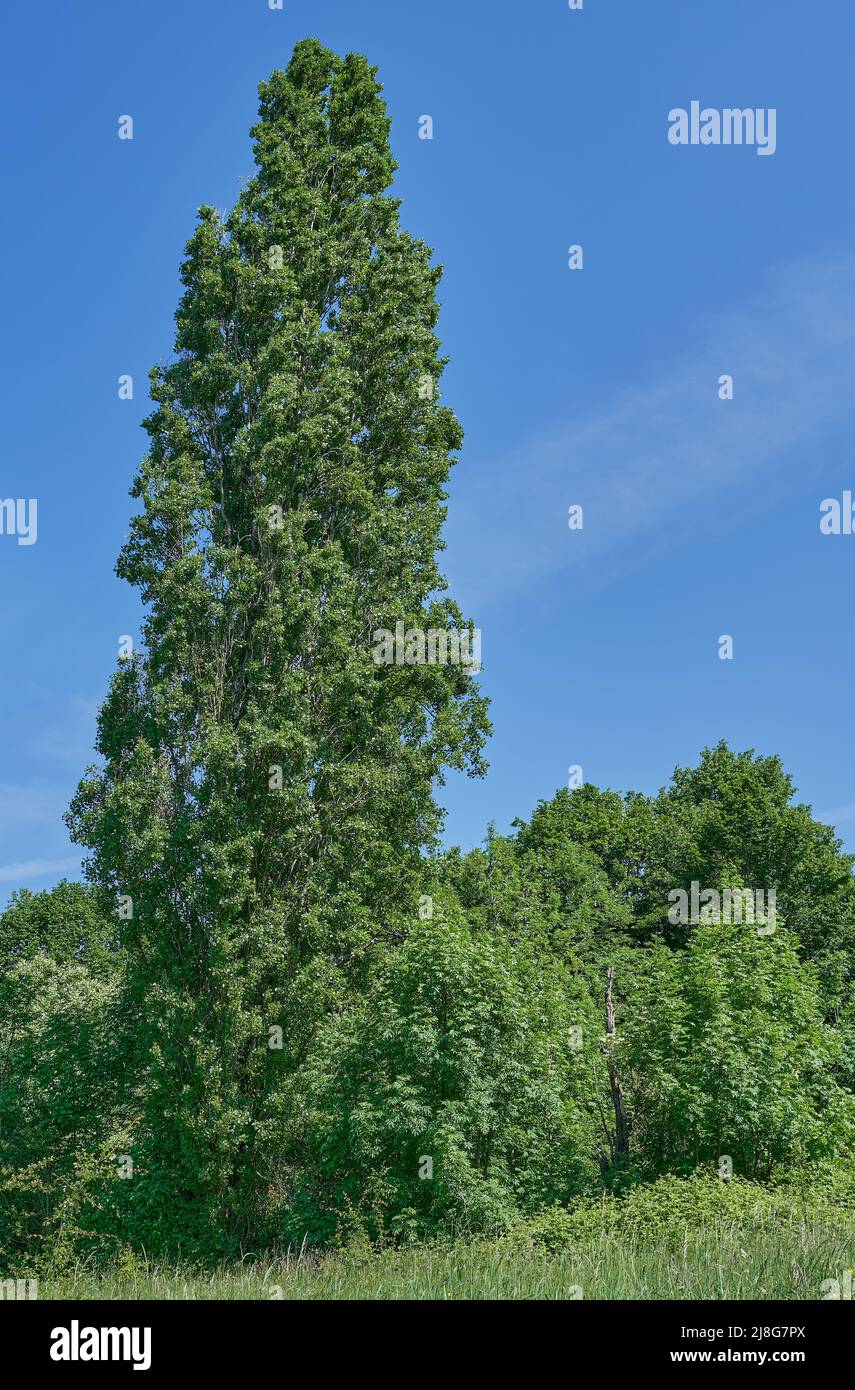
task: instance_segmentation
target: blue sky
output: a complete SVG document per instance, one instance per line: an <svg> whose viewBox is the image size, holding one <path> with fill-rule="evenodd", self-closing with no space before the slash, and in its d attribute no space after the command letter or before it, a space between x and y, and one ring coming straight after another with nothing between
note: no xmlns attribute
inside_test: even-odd
<svg viewBox="0 0 855 1390"><path fill-rule="evenodd" d="M445 563L453 594L483 631L484 685L494 704L489 776L481 783L455 777L444 791L450 843L478 844L491 818L503 829L565 783L571 763L598 785L652 792L717 739L781 755L801 793L855 850L851 600L855 537L820 535L819 502L855 487L855 444L849 424L855 379L855 262L850 100L855 6L782 0L641 0L525 3L286 0L280 13L261 0L92 0L72 6L52 1L11 9L4 22L3 133L2 379L4 397L0 497L39 499L37 544L0 534L0 902L18 886L47 887L80 864L60 818L93 745L96 713L116 658L118 636L138 631L138 597L112 573L132 505L127 492L144 446L147 369L171 351L179 262L199 204L230 205L250 168L257 81L286 64L295 40L313 34L338 51L361 50L379 67L391 113L403 220L445 264L440 332L451 362L442 387L467 434L452 486ZM675 147L668 142L668 111L692 103L777 110L777 152L765 158L749 147ZM566 527L571 503L586 508L583 532ZM118 116L134 116L135 140L117 139ZM118 400L118 376L134 375L135 399ZM584 246L584 270L569 271L567 247ZM734 660L718 660L719 635L734 636ZM718 400L718 377L734 376L734 400ZM418 139L421 115L433 115L434 140Z"/></svg>

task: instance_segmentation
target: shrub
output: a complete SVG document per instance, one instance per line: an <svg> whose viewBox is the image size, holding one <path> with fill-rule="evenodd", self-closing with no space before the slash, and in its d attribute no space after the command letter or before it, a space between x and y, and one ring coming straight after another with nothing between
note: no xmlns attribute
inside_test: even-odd
<svg viewBox="0 0 855 1390"><path fill-rule="evenodd" d="M408 940L384 962L363 1005L327 1028L310 1073L306 1144L309 1154L292 1207L291 1236L327 1239L342 1222L360 1221L373 1239L385 1232L408 1241L443 1230L484 1231L509 1227L520 1215L581 1192L592 1177L593 1134L582 1103L590 1074L589 1057L572 1049L573 1026L583 1026L589 1040L595 1033L590 1001L581 985L557 968L530 968L522 957L446 914L416 926Z"/></svg>

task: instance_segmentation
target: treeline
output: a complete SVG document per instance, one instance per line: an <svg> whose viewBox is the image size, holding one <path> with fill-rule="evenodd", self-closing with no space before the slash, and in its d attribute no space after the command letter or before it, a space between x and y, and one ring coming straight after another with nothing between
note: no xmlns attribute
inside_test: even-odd
<svg viewBox="0 0 855 1390"><path fill-rule="evenodd" d="M655 798L582 788L560 792L506 838L491 832L483 849L426 858L406 932L381 948L362 985L330 998L309 1038L300 1018L301 1055L296 1056L286 1008L256 1019L259 1089L224 1114L227 1077L211 1066L206 1114L193 1113L181 1069L206 1064L200 1036L187 1036L175 1057L142 1052L146 1012L162 1011L165 991L138 998L117 927L118 914L100 890L68 882L45 894L18 893L0 921L0 1247L5 1268L42 1267L87 1253L114 1259L123 1249L209 1257L339 1240L356 1230L395 1241L504 1230L557 1204L572 1210L600 1191L619 1195L658 1176L692 1174L829 1188L835 1164L852 1169L855 1108L855 1011L852 1004L855 916L851 858L793 797L779 761L718 746ZM778 915L773 932L759 919L675 927L669 920L669 893L694 882L724 887L762 883L777 888ZM198 1140L172 1148L176 1113ZM169 1076L175 1089L168 1112L151 1108ZM615 1029L606 1031L605 993L611 969ZM216 1136L201 1131L208 1114L221 1120Z"/></svg>

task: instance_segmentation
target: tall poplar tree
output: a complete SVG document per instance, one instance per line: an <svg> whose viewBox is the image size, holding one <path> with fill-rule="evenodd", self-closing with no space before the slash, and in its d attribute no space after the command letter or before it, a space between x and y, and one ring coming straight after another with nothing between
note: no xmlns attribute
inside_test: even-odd
<svg viewBox="0 0 855 1390"><path fill-rule="evenodd" d="M402 939L417 909L422 854L436 839L441 817L432 790L446 767L481 773L487 708L469 669L460 664L375 664L376 629L464 627L437 565L448 473L462 438L457 420L439 400L438 280L428 248L399 227L386 109L374 69L358 54L341 59L309 39L299 44L287 69L260 86L260 117L252 132L257 170L227 216L203 206L183 264L174 358L151 372L150 446L131 491L140 504L116 571L140 590L146 609L141 651L119 664L99 719L101 765L82 780L68 817L74 838L90 848L90 876L121 899L123 943L129 963L125 1010L138 1058L123 1095L136 1132L135 1177L124 1186L132 1225L151 1248L201 1248L209 1228L234 1241L253 1236L260 1194L274 1189L287 1202L288 1174L281 1169L281 1117L320 1020L363 986L376 959Z"/></svg>

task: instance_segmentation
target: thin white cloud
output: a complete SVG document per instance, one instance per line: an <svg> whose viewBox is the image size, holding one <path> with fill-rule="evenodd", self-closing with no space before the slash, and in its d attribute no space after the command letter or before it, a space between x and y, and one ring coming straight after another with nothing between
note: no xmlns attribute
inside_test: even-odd
<svg viewBox="0 0 855 1390"><path fill-rule="evenodd" d="M79 871L81 862L80 856L49 860L32 860L0 867L0 883L16 883L66 873L73 870Z"/></svg>
<svg viewBox="0 0 855 1390"><path fill-rule="evenodd" d="M802 479L818 462L818 438L850 412L855 368L855 258L787 271L753 304L732 309L678 343L656 372L640 362L636 385L617 391L611 408L564 424L520 447L478 477L461 469L448 531L455 586L465 591L467 605L487 603L573 567L595 568L602 582L636 566L654 550L704 535L704 505L724 492L734 496L733 520L738 524L743 489L774 468L779 483L783 468L797 466ZM566 509L575 502L585 509L584 531L568 531ZM724 373L734 377L734 400L720 401L717 382Z"/></svg>
<svg viewBox="0 0 855 1390"><path fill-rule="evenodd" d="M816 819L821 822L834 826L848 821L855 820L855 803L853 803L842 807L822 812L816 813Z"/></svg>

